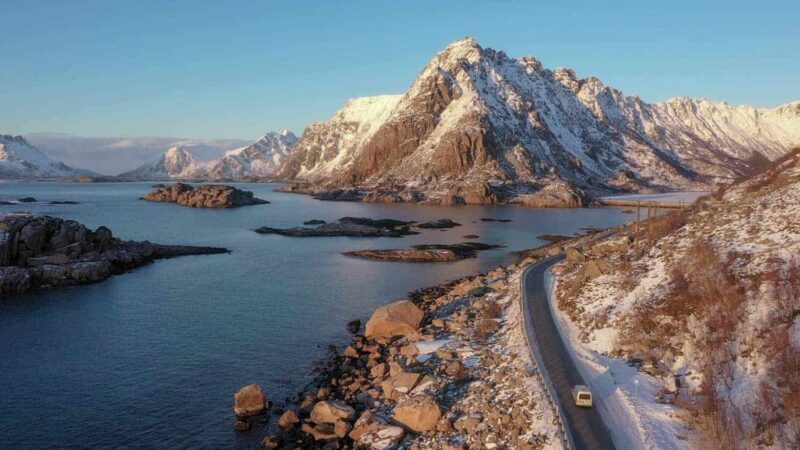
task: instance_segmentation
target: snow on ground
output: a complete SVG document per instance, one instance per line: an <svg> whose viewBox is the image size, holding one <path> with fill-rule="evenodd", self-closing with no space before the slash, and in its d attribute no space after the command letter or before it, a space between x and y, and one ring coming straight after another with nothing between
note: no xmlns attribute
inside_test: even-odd
<svg viewBox="0 0 800 450"><path fill-rule="evenodd" d="M674 406L655 403L653 400L661 386L659 381L640 372L620 359L604 356L583 343L580 338L581 331L558 308L554 293L555 280L549 270L546 275L546 283L551 310L555 312L556 323L562 336L568 344L572 358L585 381L599 401L594 405L601 411L604 421L608 427L619 450L632 449L682 449L688 446L686 440L688 432L677 416L678 412Z"/></svg>

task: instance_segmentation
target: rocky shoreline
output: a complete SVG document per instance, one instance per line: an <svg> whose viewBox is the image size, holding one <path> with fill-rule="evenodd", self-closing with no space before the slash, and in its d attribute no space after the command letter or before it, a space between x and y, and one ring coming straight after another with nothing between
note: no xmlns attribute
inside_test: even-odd
<svg viewBox="0 0 800 450"><path fill-rule="evenodd" d="M226 248L161 245L148 242L124 241L114 237L110 229L102 226L93 231L75 221L46 216L8 215L0 219L0 296L24 293L43 288L66 286L98 282L125 271L148 264L154 260L189 255L219 254L228 252Z"/></svg>
<svg viewBox="0 0 800 450"><path fill-rule="evenodd" d="M328 360L321 365L314 382L296 396L269 406L264 394L255 394L256 400L272 423L261 445L271 449L424 449L561 448L556 415L549 404L524 336L519 288L520 276L528 265L564 250L557 243L524 252L523 262L410 293L408 298L377 308L363 329L357 320L347 326L354 335L351 342L341 351L330 346ZM248 429L247 418L239 417L236 429Z"/></svg>
<svg viewBox="0 0 800 450"><path fill-rule="evenodd" d="M434 205L474 205L513 204L535 208L577 208L589 205L591 200L584 191L568 183L558 180L547 180L546 184L535 186L528 183L496 186L489 183L465 184L456 184L445 186L429 187L425 189L400 186L371 186L329 187L306 182L287 184L275 190L277 192L292 193L309 195L318 200L331 201L348 201L374 203L412 203Z"/></svg>
<svg viewBox="0 0 800 450"><path fill-rule="evenodd" d="M453 262L476 257L478 252L503 247L503 245L494 245L475 242L464 242L455 244L430 244L416 245L410 248L399 249L362 250L345 252L343 255L381 261L404 262Z"/></svg>
<svg viewBox="0 0 800 450"><path fill-rule="evenodd" d="M202 208L230 208L250 205L267 204L270 202L255 197L252 191L245 191L231 186L221 185L202 185L194 186L183 183L176 183L169 186L155 186L143 199L147 201L176 203L183 206Z"/></svg>

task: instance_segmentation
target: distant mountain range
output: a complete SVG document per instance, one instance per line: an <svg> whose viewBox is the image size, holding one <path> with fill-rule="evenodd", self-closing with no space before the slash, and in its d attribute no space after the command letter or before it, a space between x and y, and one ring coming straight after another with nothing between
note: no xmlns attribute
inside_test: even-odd
<svg viewBox="0 0 800 450"><path fill-rule="evenodd" d="M636 96L628 96L593 77L579 79L571 69L546 70L534 57L509 58L505 53L482 47L472 38L456 41L433 58L404 95L371 97L352 100L328 121L309 125L291 153L275 175L280 180L309 182L308 193L349 188L348 198L361 195L367 201L423 201L433 203L487 203L529 200L528 196L556 186L592 194L620 191L639 191L669 189L702 189L746 175L800 143L800 101L768 110L684 97L649 105Z"/></svg>
<svg viewBox="0 0 800 450"><path fill-rule="evenodd" d="M30 144L22 136L0 135L0 179L58 178L63 177L93 176L98 174L87 170L73 168L61 162L52 160L38 149Z"/></svg>
<svg viewBox="0 0 800 450"><path fill-rule="evenodd" d="M234 139L196 139L165 137L142 137L138 138L116 137L86 137L55 133L32 133L25 136L26 140L53 159L62 161L71 166L84 168L107 175L115 175L132 169L161 156L167 148L182 147L193 153L200 161L209 161L222 157L228 150L248 145L253 141Z"/></svg>
<svg viewBox="0 0 800 450"><path fill-rule="evenodd" d="M144 180L191 179L213 180L236 179L263 179L271 175L287 156L297 141L297 137L289 129L278 132L270 132L254 143L250 145L228 151L221 158L207 162L200 161L189 148L182 146L172 147L164 153L133 170L122 173L119 177Z"/></svg>

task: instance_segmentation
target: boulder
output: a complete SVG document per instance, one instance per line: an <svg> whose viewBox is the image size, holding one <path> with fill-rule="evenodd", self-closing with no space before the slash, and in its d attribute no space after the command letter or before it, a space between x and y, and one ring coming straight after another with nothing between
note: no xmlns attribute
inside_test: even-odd
<svg viewBox="0 0 800 450"><path fill-rule="evenodd" d="M359 448L364 448L372 450L393 450L398 448L399 443L405 436L405 430L399 426L382 425L378 425L376 429L371 430L361 435L360 439L358 440Z"/></svg>
<svg viewBox="0 0 800 450"><path fill-rule="evenodd" d="M611 273L615 270L611 264L601 260L590 260L585 262L581 268L579 275L580 279L584 280L590 280L598 277L602 275Z"/></svg>
<svg viewBox="0 0 800 450"><path fill-rule="evenodd" d="M291 428L300 421L298 416L296 412L290 409L284 412L278 420L278 425L281 429L286 430Z"/></svg>
<svg viewBox="0 0 800 450"><path fill-rule="evenodd" d="M397 405L392 415L392 419L413 431L418 432L424 432L434 430L442 414L439 406L435 399L426 395L420 395L406 399Z"/></svg>
<svg viewBox="0 0 800 450"><path fill-rule="evenodd" d="M356 411L351 407L338 401L319 401L314 407L311 412L310 417L313 422L319 424L327 423L332 424L339 420L353 420Z"/></svg>
<svg viewBox="0 0 800 450"><path fill-rule="evenodd" d="M352 430L349 434L349 436L353 441L358 442L360 441L362 435L369 432L377 430L382 424L378 419L371 411L366 410L355 423Z"/></svg>
<svg viewBox="0 0 800 450"><path fill-rule="evenodd" d="M235 396L234 411L237 416L243 417L260 414L265 412L267 407L267 398L259 384L251 384L241 388L236 392Z"/></svg>
<svg viewBox="0 0 800 450"><path fill-rule="evenodd" d="M328 441L335 440L339 437L335 433L333 424L328 424L328 423L313 425L308 423L304 423L301 428L302 431L306 433L311 435L316 441Z"/></svg>
<svg viewBox="0 0 800 450"><path fill-rule="evenodd" d="M585 259L585 257L580 251L573 247L567 247L565 251L566 255L567 262L583 262Z"/></svg>
<svg viewBox="0 0 800 450"><path fill-rule="evenodd" d="M417 331L425 314L414 304L407 300L402 300L379 308L373 313L365 328L365 336L369 339L373 339L382 337L389 338L396 336L402 336L416 339L419 335Z"/></svg>

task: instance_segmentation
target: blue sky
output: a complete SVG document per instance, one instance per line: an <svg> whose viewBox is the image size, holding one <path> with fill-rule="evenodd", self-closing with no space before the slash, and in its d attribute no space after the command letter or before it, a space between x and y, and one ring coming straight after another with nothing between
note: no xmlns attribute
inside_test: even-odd
<svg viewBox="0 0 800 450"><path fill-rule="evenodd" d="M450 42L470 34L486 47L503 50L511 56L534 55L548 68L573 67L579 76L597 75L606 83L654 103L680 94L769 107L800 98L800 2L735 1L663 2L653 7L644 2L524 2L404 1L400 2L114 1L0 1L0 132L24 133L49 131L91 136L165 136L254 139L271 130L289 128L299 133L309 121L324 120L350 97L404 92L427 61Z"/></svg>

